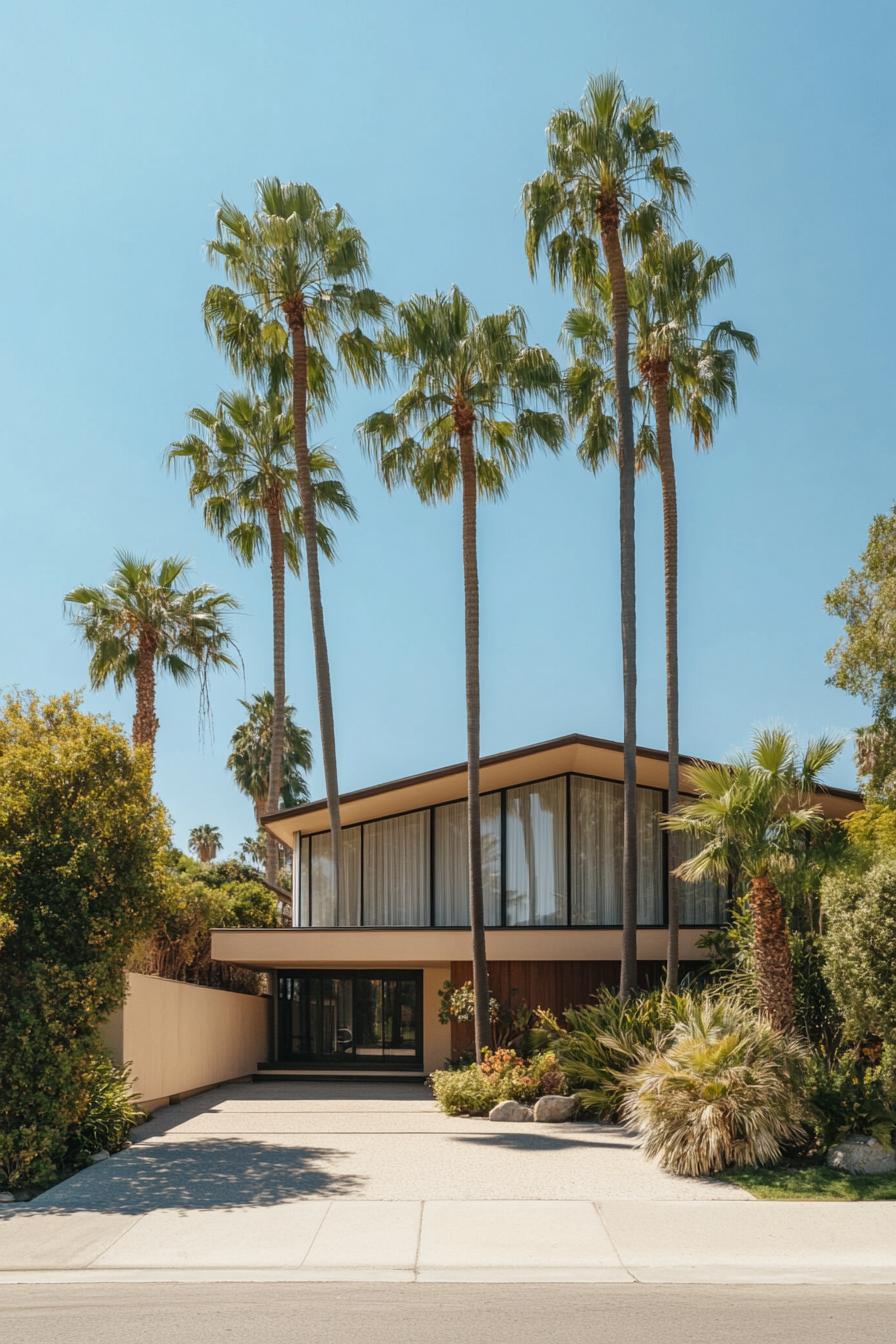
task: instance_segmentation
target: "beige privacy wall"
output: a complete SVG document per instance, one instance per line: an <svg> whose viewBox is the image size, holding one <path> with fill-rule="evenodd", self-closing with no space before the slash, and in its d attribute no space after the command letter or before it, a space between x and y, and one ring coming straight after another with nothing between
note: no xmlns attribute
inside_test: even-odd
<svg viewBox="0 0 896 1344"><path fill-rule="evenodd" d="M147 1109L167 1102L170 1097L254 1073L258 1062L268 1058L269 998L230 992L129 972L127 1000L102 1028L103 1040L117 1063L130 1063L134 1089Z"/></svg>

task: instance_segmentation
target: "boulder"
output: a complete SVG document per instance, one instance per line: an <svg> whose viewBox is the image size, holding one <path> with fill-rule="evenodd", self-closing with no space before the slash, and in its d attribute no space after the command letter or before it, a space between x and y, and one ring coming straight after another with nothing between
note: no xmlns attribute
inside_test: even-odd
<svg viewBox="0 0 896 1344"><path fill-rule="evenodd" d="M17 1197L13 1192L5 1190L0 1190L0 1203L11 1203L17 1201Z"/></svg>
<svg viewBox="0 0 896 1344"><path fill-rule="evenodd" d="M495 1105L491 1110L488 1117L490 1121L511 1122L527 1122L533 1120L533 1112L531 1107L522 1104L514 1100L505 1100Z"/></svg>
<svg viewBox="0 0 896 1344"><path fill-rule="evenodd" d="M896 1152L886 1147L873 1137L865 1135L851 1135L831 1147L827 1152L826 1161L828 1167L854 1175L884 1175L896 1172Z"/></svg>
<svg viewBox="0 0 896 1344"><path fill-rule="evenodd" d="M536 1102L534 1108L534 1121L541 1123L557 1123L566 1122L572 1119L577 1108L577 1097L552 1094L540 1097Z"/></svg>
<svg viewBox="0 0 896 1344"><path fill-rule="evenodd" d="M110 1157L110 1153L106 1150L100 1150L90 1156L90 1162L94 1164L106 1160Z"/></svg>

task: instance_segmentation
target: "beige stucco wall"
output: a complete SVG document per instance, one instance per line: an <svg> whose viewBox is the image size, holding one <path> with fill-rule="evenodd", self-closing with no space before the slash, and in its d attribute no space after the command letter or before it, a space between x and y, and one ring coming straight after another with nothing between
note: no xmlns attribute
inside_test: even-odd
<svg viewBox="0 0 896 1344"><path fill-rule="evenodd" d="M148 1109L173 1097L255 1072L257 1063L268 1058L269 998L207 988L135 973L127 973L128 991L125 1003L102 1028L103 1039L117 1063L130 1062L136 1092Z"/></svg>
<svg viewBox="0 0 896 1344"><path fill-rule="evenodd" d="M450 978L450 963L428 967L423 970L423 1063L425 1072L429 1074L434 1070L442 1067L451 1054L451 1032L450 1023L442 1024L438 1019L440 1004L438 992L444 982Z"/></svg>

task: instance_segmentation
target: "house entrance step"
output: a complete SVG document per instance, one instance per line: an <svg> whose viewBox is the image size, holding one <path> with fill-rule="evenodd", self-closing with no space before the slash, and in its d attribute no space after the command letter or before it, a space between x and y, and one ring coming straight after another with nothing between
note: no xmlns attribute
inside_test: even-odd
<svg viewBox="0 0 896 1344"><path fill-rule="evenodd" d="M421 1072L363 1069L365 1070L333 1069L323 1070L307 1067L261 1062L252 1077L252 1082L331 1082L341 1080L354 1083L365 1082L373 1084L384 1081L395 1083L402 1082L419 1085L425 1082L427 1076Z"/></svg>

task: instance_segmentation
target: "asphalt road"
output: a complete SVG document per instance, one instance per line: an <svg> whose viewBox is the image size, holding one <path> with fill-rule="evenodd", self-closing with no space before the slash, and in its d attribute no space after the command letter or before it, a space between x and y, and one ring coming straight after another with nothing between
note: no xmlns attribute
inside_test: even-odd
<svg viewBox="0 0 896 1344"><path fill-rule="evenodd" d="M685 1340L691 1344L839 1344L856 1339L865 1344L891 1344L896 1336L896 1287L749 1287L614 1285L410 1285L230 1283L192 1285L136 1284L3 1286L0 1290L0 1340L24 1344L155 1344L168 1338L180 1344L221 1344L230 1341L262 1340L269 1344L443 1344L480 1340L493 1344L543 1344L582 1339L598 1344L655 1344L659 1340Z"/></svg>

